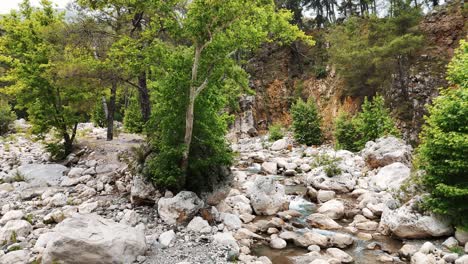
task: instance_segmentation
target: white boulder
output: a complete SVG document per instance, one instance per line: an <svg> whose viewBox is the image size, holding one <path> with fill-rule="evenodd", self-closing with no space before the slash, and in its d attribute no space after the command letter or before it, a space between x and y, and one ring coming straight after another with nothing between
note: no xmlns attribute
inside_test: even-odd
<svg viewBox="0 0 468 264"><path fill-rule="evenodd" d="M362 151L362 155L369 167L374 168L382 167L396 162L400 162L409 166L411 163L411 158L412 146L405 144L405 142L392 136L386 137L380 138L375 141L371 141L367 142L365 147Z"/></svg>
<svg viewBox="0 0 468 264"><path fill-rule="evenodd" d="M185 223L191 220L194 216L203 206L203 202L195 193L187 191L182 191L175 196L171 198L160 198L158 204L158 211L160 218L168 224L173 225L179 223Z"/></svg>
<svg viewBox="0 0 468 264"><path fill-rule="evenodd" d="M273 215L287 207L288 202L286 198L284 186L275 182L274 178L271 176L263 176L257 178L251 187L248 191L250 198L251 204L253 208L257 215Z"/></svg>
<svg viewBox="0 0 468 264"><path fill-rule="evenodd" d="M142 229L135 228L106 219L94 214L81 215L76 213L72 218L68 218L56 226L53 230L53 236L49 233L42 234L39 238L37 243L47 244L43 254L43 264L50 264L58 260L62 263L84 264L93 263L111 264L116 263L132 263L139 255L143 255L146 250L146 245L145 236ZM44 235L48 240L41 239Z"/></svg>

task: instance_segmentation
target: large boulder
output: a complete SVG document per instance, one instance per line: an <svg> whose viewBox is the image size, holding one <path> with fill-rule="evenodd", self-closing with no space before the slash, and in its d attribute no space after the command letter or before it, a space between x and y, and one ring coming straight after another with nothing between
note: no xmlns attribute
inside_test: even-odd
<svg viewBox="0 0 468 264"><path fill-rule="evenodd" d="M140 176L135 176L133 179L131 187L130 195L130 199L133 205L153 205L157 202L156 201L160 196L160 195L155 188L151 183L146 181Z"/></svg>
<svg viewBox="0 0 468 264"><path fill-rule="evenodd" d="M143 229L135 228L106 219L94 214L80 215L82 214L76 214L66 219L55 227L52 233L46 233L41 235L37 242L46 245L43 255L43 264L50 264L59 261L64 264L79 264L98 263L102 264L127 263L132 263L139 255L143 255L147 248ZM36 244L36 248L42 246Z"/></svg>
<svg viewBox="0 0 468 264"><path fill-rule="evenodd" d="M58 185L63 174L68 168L62 165L58 164L26 164L28 165L23 165L19 167L14 171L12 173L22 177L25 181L29 183L31 187L48 186L56 186Z"/></svg>
<svg viewBox="0 0 468 264"><path fill-rule="evenodd" d="M376 175L370 177L370 184L376 191L395 190L399 189L403 182L410 176L411 170L404 164L400 162L395 162L380 169Z"/></svg>
<svg viewBox="0 0 468 264"><path fill-rule="evenodd" d="M288 202L285 194L285 190L283 185L276 183L272 176L262 176L257 178L251 187L249 188L248 193L250 197L251 204L254 210L257 215L273 215L280 211L286 209Z"/></svg>
<svg viewBox="0 0 468 264"><path fill-rule="evenodd" d="M356 178L351 173L345 172L335 176L331 177L327 176L323 167L318 167L309 172L306 179L308 185L310 185L317 189L328 190L334 191L338 193L347 193L354 190L356 183Z"/></svg>
<svg viewBox="0 0 468 264"><path fill-rule="evenodd" d="M277 173L277 163L275 162L264 162L262 165L262 170L268 174L271 174L276 175Z"/></svg>
<svg viewBox="0 0 468 264"><path fill-rule="evenodd" d="M343 202L342 202L338 200L334 199L324 203L318 208L317 212L321 214L325 215L331 218L332 219L340 219L344 214L345 208Z"/></svg>
<svg viewBox="0 0 468 264"><path fill-rule="evenodd" d="M30 254L28 251L24 250L14 250L16 251L12 251L0 257L0 263L11 264L21 264L28 263Z"/></svg>
<svg viewBox="0 0 468 264"><path fill-rule="evenodd" d="M183 191L178 193L175 197L169 198L161 198L158 203L158 211L160 218L168 224L173 225L181 223L186 223L190 221L204 205L204 203L195 193L187 191Z"/></svg>
<svg viewBox="0 0 468 264"><path fill-rule="evenodd" d="M370 141L366 143L365 147L362 151L362 155L366 162L369 167L374 168L382 167L396 162L400 162L409 166L411 163L411 156L412 148L410 145L406 145L404 141L396 138L392 136L380 138L375 141Z"/></svg>
<svg viewBox="0 0 468 264"><path fill-rule="evenodd" d="M432 215L424 215L416 211L414 201L412 200L399 208L394 210L387 208L383 209L379 230L385 233L391 232L398 237L401 238L413 239L446 236L453 234L454 231L450 223L449 219L440 216Z"/></svg>
<svg viewBox="0 0 468 264"><path fill-rule="evenodd" d="M316 227L322 229L329 229L327 230L334 229L340 229L343 227L342 226L332 219L326 215L317 213L316 213L309 215L306 220L311 226Z"/></svg>
<svg viewBox="0 0 468 264"><path fill-rule="evenodd" d="M219 246L221 246L229 248L234 254L238 254L240 249L235 238L233 237L232 233L228 232L226 233L216 233L213 237L213 243Z"/></svg>
<svg viewBox="0 0 468 264"><path fill-rule="evenodd" d="M9 220L0 230L0 241L3 243L7 242L5 243L15 242L16 238L19 237L26 237L31 233L32 229L32 227L30 223L24 220Z"/></svg>
<svg viewBox="0 0 468 264"><path fill-rule="evenodd" d="M272 144L271 149L271 150L275 151L279 151L287 148L288 147L288 143L286 139L280 139L276 141Z"/></svg>

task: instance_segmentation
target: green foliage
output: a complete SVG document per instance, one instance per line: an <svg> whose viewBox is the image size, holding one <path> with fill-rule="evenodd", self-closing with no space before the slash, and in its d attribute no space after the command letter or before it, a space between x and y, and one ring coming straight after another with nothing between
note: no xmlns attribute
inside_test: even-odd
<svg viewBox="0 0 468 264"><path fill-rule="evenodd" d="M289 23L292 14L284 10L276 10L273 2L260 0L239 0L227 1L195 0L187 4L186 15L166 33L180 42L155 41L148 48L151 52L149 59L156 67L151 68L154 78L149 82L154 100L153 116L146 126L153 149L152 155L148 157L145 167L145 174L159 186L179 190L183 188L196 191L208 191L227 177L226 169L232 162L233 155L225 139L228 121L233 119L224 112L225 107L239 96L239 92L248 90L248 76L239 63L245 62L242 54L259 48L262 43L275 41L279 43L290 43L298 38L312 45L313 40L297 28ZM186 127L191 127L190 116L186 114L194 104L193 133L188 137L192 141L186 145ZM185 171L183 160L188 152L188 166Z"/></svg>
<svg viewBox="0 0 468 264"><path fill-rule="evenodd" d="M16 116L15 114L6 100L4 100L0 99L0 135L2 135L9 131L14 120L16 120Z"/></svg>
<svg viewBox="0 0 468 264"><path fill-rule="evenodd" d="M91 114L91 120L93 124L97 127L106 127L107 125L107 120L104 108L104 106L101 100L97 100L95 105Z"/></svg>
<svg viewBox="0 0 468 264"><path fill-rule="evenodd" d="M365 17L351 17L341 24L335 25L327 36L330 46L330 62L336 66L337 73L345 79L346 87L342 92L344 96L373 96L378 92L382 92L391 83L393 76L406 72L409 62L423 45L423 37L414 29L421 17L420 9L402 4L399 10L395 10L394 15L389 17L379 18L375 16Z"/></svg>
<svg viewBox="0 0 468 264"><path fill-rule="evenodd" d="M304 102L302 99L298 99L291 109L292 120L292 128L294 133L294 137L299 143L309 145L320 145L323 141L322 132L320 127L321 125L322 119L318 112L317 107L313 98L309 98L308 102Z"/></svg>
<svg viewBox="0 0 468 264"><path fill-rule="evenodd" d="M351 116L347 112L341 111L336 118L334 124L335 149L345 149L351 151L359 151L355 147L357 136L357 132Z"/></svg>
<svg viewBox="0 0 468 264"><path fill-rule="evenodd" d="M436 213L449 216L453 219L454 223L468 229L468 221L465 217L468 213L468 174L468 162L468 107L468 88L466 78L466 70L468 66L467 55L467 42L461 42L461 46L450 64L448 68L447 78L455 88L444 89L428 108L429 115L425 117L426 122L420 135L421 143L417 151L418 167L426 172L422 182L431 195L425 201L426 208Z"/></svg>
<svg viewBox="0 0 468 264"><path fill-rule="evenodd" d="M50 142L45 144L45 150L50 153L51 156L51 160L56 161L60 161L65 159L67 155L66 151L65 150L64 145L59 142Z"/></svg>
<svg viewBox="0 0 468 264"><path fill-rule="evenodd" d="M283 127L279 124L274 124L269 127L269 140L271 141L275 141L283 138L284 136Z"/></svg>
<svg viewBox="0 0 468 264"><path fill-rule="evenodd" d="M464 254L465 252L464 253L464 248L459 246L452 246L454 247L450 247L449 250L450 252L458 254L460 256Z"/></svg>
<svg viewBox="0 0 468 264"><path fill-rule="evenodd" d="M460 46L455 52L455 54L451 62L449 63L447 73L447 80L452 84L457 85L464 88L468 87L468 43L464 40L460 40Z"/></svg>
<svg viewBox="0 0 468 264"><path fill-rule="evenodd" d="M339 167L339 163L341 160L341 158L333 157L327 154L320 154L315 157L315 158L311 166L315 168L319 167L323 167L323 168L325 172L328 177L332 177L338 175L342 173L342 171Z"/></svg>
<svg viewBox="0 0 468 264"><path fill-rule="evenodd" d="M390 111L385 107L385 103L383 97L379 95L376 95L371 102L366 97L362 106L362 111L357 114L353 121L357 135L357 139L355 145L355 149L361 150L364 147L366 142L388 135L399 136L399 132L395 125L394 121L390 115Z"/></svg>
<svg viewBox="0 0 468 264"><path fill-rule="evenodd" d="M126 109L125 108L123 123L125 130L131 133L140 133L143 131L144 127L144 123L138 100L136 96L131 96L133 97L130 97L128 105Z"/></svg>
<svg viewBox="0 0 468 264"><path fill-rule="evenodd" d="M2 32L0 39L0 63L6 65L7 70L0 80L9 84L3 90L16 98L16 108L21 110L26 109L35 133L46 133L53 127L63 136L66 152L70 152L76 131L77 123L85 120L89 106L86 102L90 102L93 96L90 92L90 85L76 74L84 71L82 58L91 55L82 50L74 48L67 44L65 34L59 34L65 30L63 14L56 12L50 1L41 1L41 8L32 8L26 0L18 12L14 11L0 18L0 25Z"/></svg>
<svg viewBox="0 0 468 264"><path fill-rule="evenodd" d="M335 121L334 133L335 139L335 147L338 149L344 149L355 152L360 150L364 147L366 142L388 135L399 136L399 132L392 118L391 118L389 110L385 107L385 103L383 97L379 95L376 95L371 102L366 97L362 106L362 111L352 118L347 113L341 112L337 117Z"/></svg>

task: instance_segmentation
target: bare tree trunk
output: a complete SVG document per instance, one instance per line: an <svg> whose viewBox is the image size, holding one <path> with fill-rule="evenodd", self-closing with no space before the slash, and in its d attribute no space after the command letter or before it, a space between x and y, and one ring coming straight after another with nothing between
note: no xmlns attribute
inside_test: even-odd
<svg viewBox="0 0 468 264"><path fill-rule="evenodd" d="M116 104L116 98L117 84L115 80L112 83L111 91L111 95L108 107L107 126L107 140L109 141L113 140L113 127L114 119Z"/></svg>
<svg viewBox="0 0 468 264"><path fill-rule="evenodd" d="M138 86L140 107L142 115L143 121L146 122L149 120L151 113L151 106L149 92L147 87L147 83L146 72L144 71L139 75L138 80Z"/></svg>
<svg viewBox="0 0 468 264"><path fill-rule="evenodd" d="M196 85L198 70L202 49L199 45L195 49L194 61L193 63L192 70L191 83L189 93L189 100L187 108L186 117L186 124L184 140L185 149L183 153L181 164L181 169L186 173L188 166L188 162L190 151L190 147L192 139L193 130L194 114L194 108L196 96L196 92L197 88Z"/></svg>

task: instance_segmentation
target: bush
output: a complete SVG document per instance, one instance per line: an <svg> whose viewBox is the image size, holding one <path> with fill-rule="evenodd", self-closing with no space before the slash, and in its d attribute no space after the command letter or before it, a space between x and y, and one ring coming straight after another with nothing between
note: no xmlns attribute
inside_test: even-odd
<svg viewBox="0 0 468 264"><path fill-rule="evenodd" d="M2 135L9 131L10 128L12 124L16 119L16 115L15 114L12 110L9 104L5 101L0 99L0 135Z"/></svg>
<svg viewBox="0 0 468 264"><path fill-rule="evenodd" d="M345 149L351 151L357 151L355 144L357 138L357 134L355 126L354 126L352 117L348 113L341 111L335 120L334 125L335 149Z"/></svg>
<svg viewBox="0 0 468 264"><path fill-rule="evenodd" d="M336 149L344 149L355 152L360 150L365 146L366 142L377 139L384 136L389 135L399 136L399 132L395 125L393 120L390 115L390 111L385 106L383 97L379 95L376 95L371 102L366 97L362 106L362 111L352 118L346 113L343 112L338 115L335 121L335 129L334 133L336 144L335 142Z"/></svg>
<svg viewBox="0 0 468 264"><path fill-rule="evenodd" d="M91 120L93 124L97 127L107 127L107 119L103 104L101 100L97 100L97 101L91 114Z"/></svg>
<svg viewBox="0 0 468 264"><path fill-rule="evenodd" d="M362 106L362 112L358 113L356 117L353 120L354 125L357 133L357 139L355 145L355 149L360 150L365 146L366 142L374 140L387 135L399 136L399 132L393 120L390 115L390 111L385 106L384 100L382 96L376 95L371 102L366 97Z"/></svg>
<svg viewBox="0 0 468 264"><path fill-rule="evenodd" d="M429 116L425 117L426 122L420 135L421 143L417 151L417 161L419 168L424 170L426 174L423 178L423 183L430 195L425 201L426 208L434 212L451 217L455 223L465 229L468 229L468 202L468 119L468 70L468 47L466 42L461 42L461 47L457 52L448 69L448 79L455 87L441 91L440 96L435 99L432 105L428 107Z"/></svg>
<svg viewBox="0 0 468 264"><path fill-rule="evenodd" d="M129 101L129 104L125 110L124 116L123 123L125 130L131 133L140 133L142 132L144 127L144 123L139 105L138 99L134 96L132 96Z"/></svg>
<svg viewBox="0 0 468 264"><path fill-rule="evenodd" d="M284 136L284 134L282 126L279 124L274 124L269 127L269 140L271 141L275 141L283 138Z"/></svg>
<svg viewBox="0 0 468 264"><path fill-rule="evenodd" d="M309 98L308 102L304 102L302 99L298 99L291 109L292 119L293 119L292 126L294 134L294 137L299 143L309 145L320 145L323 141L322 132L320 127L322 121L321 117L318 113L317 107L313 99Z"/></svg>
<svg viewBox="0 0 468 264"><path fill-rule="evenodd" d="M311 165L313 166L311 167L323 167L324 171L328 177L332 177L338 175L342 173L342 171L339 167L339 163L341 160L341 158L333 157L327 154L319 154L321 155L317 155L314 161Z"/></svg>
<svg viewBox="0 0 468 264"><path fill-rule="evenodd" d="M52 162L53 161L60 161L65 159L67 155L66 154L65 148L63 143L57 142L49 142L51 143L46 143L45 146L46 151L50 153Z"/></svg>

